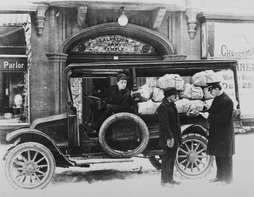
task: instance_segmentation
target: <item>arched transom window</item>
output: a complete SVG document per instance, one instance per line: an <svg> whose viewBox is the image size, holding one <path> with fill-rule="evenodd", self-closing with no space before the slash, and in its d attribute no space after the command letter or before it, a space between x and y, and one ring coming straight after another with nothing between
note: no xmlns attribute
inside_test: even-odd
<svg viewBox="0 0 254 197"><path fill-rule="evenodd" d="M158 55L158 52L150 45L141 41L133 39L134 38L127 37L120 35L104 35L106 36L102 36L87 40L83 40L75 45L74 46L71 51L71 53L92 54L122 54L139 55L137 54L144 55Z"/></svg>

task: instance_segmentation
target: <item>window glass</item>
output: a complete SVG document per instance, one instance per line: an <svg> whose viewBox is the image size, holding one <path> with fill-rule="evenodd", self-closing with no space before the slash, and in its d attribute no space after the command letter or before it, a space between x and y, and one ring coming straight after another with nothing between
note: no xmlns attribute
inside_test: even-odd
<svg viewBox="0 0 254 197"><path fill-rule="evenodd" d="M24 123L28 123L28 76L26 72L0 72L0 124Z"/></svg>

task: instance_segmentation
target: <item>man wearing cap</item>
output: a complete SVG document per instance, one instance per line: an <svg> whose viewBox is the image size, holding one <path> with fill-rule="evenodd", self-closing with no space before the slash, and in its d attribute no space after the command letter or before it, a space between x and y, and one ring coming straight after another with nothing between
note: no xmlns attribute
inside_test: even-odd
<svg viewBox="0 0 254 197"><path fill-rule="evenodd" d="M231 99L222 89L220 82L210 82L212 83L207 83L209 91L210 91L214 98L211 106L207 112L200 114L207 118L210 126L209 137L208 141L207 154L215 156L217 171L216 177L209 182L213 183L217 183L219 185L225 185L230 184L233 180L233 175L232 168L233 162L232 157L235 152L235 139L233 121L233 103Z"/></svg>
<svg viewBox="0 0 254 197"><path fill-rule="evenodd" d="M179 117L174 101L175 102L178 98L177 92L175 88L166 88L164 91L164 97L161 104L158 108L159 126L159 144L163 149L162 161L161 166L161 185L164 187L172 187L175 185L180 185L181 183L173 179L174 167L176 156L177 150L182 142Z"/></svg>
<svg viewBox="0 0 254 197"><path fill-rule="evenodd" d="M130 92L130 90L126 87L127 85L127 78L126 74L122 73L121 73L117 75L117 85L114 85L110 87L110 88L103 97L104 97L103 101L106 103L106 107L101 109L98 113L99 117L96 118L95 122L89 125L90 128L95 130L99 130L99 129L102 124L108 117L114 113L121 112L130 112L132 108L131 109L132 103L132 98Z"/></svg>

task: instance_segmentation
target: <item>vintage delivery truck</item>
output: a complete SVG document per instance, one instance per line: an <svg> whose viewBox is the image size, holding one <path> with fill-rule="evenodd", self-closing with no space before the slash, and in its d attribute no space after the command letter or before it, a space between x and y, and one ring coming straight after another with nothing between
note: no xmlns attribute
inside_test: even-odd
<svg viewBox="0 0 254 197"><path fill-rule="evenodd" d="M141 113L139 108L144 101L141 98L140 87L146 83L148 78L152 78L156 79L167 74L177 74L181 76L186 83L190 82L190 78L196 73L208 70L216 71L225 71L230 73L234 79L233 82L234 87L233 91L237 104L236 111L239 111L240 105L239 101L236 68L237 62L233 60L193 60L177 61L157 60L155 61L127 61L123 62L119 61L108 62L78 63L68 65L65 70L67 81L67 108L66 113L40 118L33 121L30 127L26 128L21 128L7 134L6 140L12 144L4 156L6 177L11 185L15 188L23 188L27 189L42 188L46 186L54 175L55 167L88 167L92 164L100 164L112 162L131 162L133 157L143 157L148 159L155 168L160 169L160 157L162 150L159 144L159 130L156 110L153 112ZM177 153L176 168L183 177L190 178L201 177L209 173L213 161L212 157L206 154L207 142L209 135L209 129L207 121L201 116L191 116L184 113L179 113L181 123L181 127L183 142ZM113 84L116 76L122 70L129 72L128 84L128 88L132 90L133 102L133 107L132 112L124 112L113 114L108 118L104 122L97 133L88 133L85 128L83 123L91 121L93 113L103 105L102 100L99 96L106 88ZM239 116L234 119L240 121ZM205 101L205 98L201 98L200 101ZM158 106L157 102L153 101L154 104Z"/></svg>

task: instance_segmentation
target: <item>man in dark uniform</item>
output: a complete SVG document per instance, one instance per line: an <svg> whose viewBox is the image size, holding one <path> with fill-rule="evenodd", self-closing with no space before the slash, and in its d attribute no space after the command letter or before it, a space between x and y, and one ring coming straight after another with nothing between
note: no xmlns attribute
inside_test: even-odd
<svg viewBox="0 0 254 197"><path fill-rule="evenodd" d="M217 174L215 179L210 180L211 183L218 182L219 185L225 185L230 184L233 180L233 171L232 169L233 165L233 161L232 157L235 152L235 136L233 122L233 103L231 99L222 89L220 82L215 82L211 83L207 83L209 90L214 97L212 104L208 111L202 114L203 116L208 118L209 123L210 127L209 137L207 150L207 154L215 156L216 163L217 169Z"/></svg>
<svg viewBox="0 0 254 197"><path fill-rule="evenodd" d="M162 102L158 108L159 126L159 144L163 149L162 161L161 166L161 185L167 187L173 187L173 185L180 185L181 183L176 181L173 179L174 167L176 156L177 150L182 142L180 124L178 113L174 102L178 99L177 93L175 88L168 88L164 90L164 97Z"/></svg>
<svg viewBox="0 0 254 197"><path fill-rule="evenodd" d="M123 73L121 73L117 75L117 85L114 85L110 87L110 88L103 97L104 97L103 100L106 104L106 106L100 110L99 109L98 116L94 119L96 119L94 123L90 124L89 127L93 129L98 130L102 124L108 117L114 113L121 112L131 112L132 106L132 98L130 92L130 90L126 87L127 85L127 76Z"/></svg>

